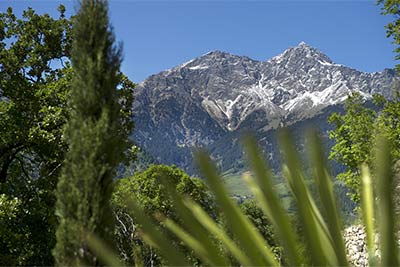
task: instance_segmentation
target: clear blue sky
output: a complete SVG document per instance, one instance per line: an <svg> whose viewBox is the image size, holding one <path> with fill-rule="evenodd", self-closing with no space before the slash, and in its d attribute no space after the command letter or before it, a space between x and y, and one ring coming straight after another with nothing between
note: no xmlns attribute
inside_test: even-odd
<svg viewBox="0 0 400 267"><path fill-rule="evenodd" d="M266 60L303 41L317 48L326 54L334 61L363 71L372 72L394 67L394 47L386 36L384 26L394 18L380 14L380 7L375 5L375 1L365 0L353 1L349 0L335 1L324 0L304 1L287 1L283 0L269 1L165 1L146 1L110 0L111 19L118 40L122 40L124 47L123 71L135 82L140 82L148 76L177 65L213 50L220 50L240 55L244 55L257 60ZM50 1L34 0L30 1L10 0L0 0L0 11L5 11L8 6L12 6L17 14L30 5L39 13L57 14L56 7L60 2L67 6L68 14L72 14L78 1Z"/></svg>

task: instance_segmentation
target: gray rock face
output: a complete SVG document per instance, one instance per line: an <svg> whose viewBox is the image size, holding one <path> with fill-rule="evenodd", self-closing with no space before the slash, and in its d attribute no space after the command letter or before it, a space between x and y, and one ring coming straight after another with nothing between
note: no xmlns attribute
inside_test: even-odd
<svg viewBox="0 0 400 267"><path fill-rule="evenodd" d="M368 259L367 237L364 226L360 225L351 225L344 229L343 234L347 256L349 262L351 266L360 267L364 267L369 266ZM375 249L374 254L377 259L380 259L379 236L375 234Z"/></svg>
<svg viewBox="0 0 400 267"><path fill-rule="evenodd" d="M307 121L311 121L333 107L341 106L350 92L358 92L368 99L376 92L389 97L393 83L396 78L393 69L374 73L365 73L332 62L326 55L302 42L298 45L267 61L258 61L242 56L238 56L219 51L214 51L173 68L151 76L139 85L136 90L135 119L136 129L134 135L136 142L159 161L168 164L175 164L190 171L192 167L191 147L207 147L215 159L222 159L227 156L233 161L238 161L242 153L237 147L237 140L240 132L252 130L269 144L273 142L270 137L275 128L284 125L294 125ZM234 162L221 167L225 169L233 166ZM232 152L234 155L225 155Z"/></svg>
<svg viewBox="0 0 400 267"><path fill-rule="evenodd" d="M364 227L359 225L353 225L348 227L344 231L344 240L347 254L349 263L353 266L362 267L368 266L368 254L366 240L366 236Z"/></svg>

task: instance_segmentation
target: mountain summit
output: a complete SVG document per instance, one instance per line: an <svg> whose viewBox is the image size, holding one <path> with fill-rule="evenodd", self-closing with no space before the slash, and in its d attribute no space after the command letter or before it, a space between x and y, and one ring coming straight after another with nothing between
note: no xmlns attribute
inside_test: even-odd
<svg viewBox="0 0 400 267"><path fill-rule="evenodd" d="M239 132L251 130L256 132L262 137L268 137L272 130L281 125L291 125L320 116L329 108L343 104L349 93L358 92L368 99L376 92L390 97L392 84L396 78L394 71L386 70L382 72L366 73L334 63L327 55L301 41L299 45L286 50L281 54L266 61L257 61L244 56L239 56L220 51L213 51L173 68L151 76L138 86L135 105L136 125L135 140L147 151L161 162L185 167L191 163L191 148L198 146L214 149L214 157L222 158L220 144L233 147Z"/></svg>
<svg viewBox="0 0 400 267"><path fill-rule="evenodd" d="M270 61L279 64L285 63L284 64L292 67L304 63L311 61L322 64L334 64L332 60L324 54L317 49L312 47L304 42L300 42L296 47L290 48L286 50L281 54L271 59Z"/></svg>

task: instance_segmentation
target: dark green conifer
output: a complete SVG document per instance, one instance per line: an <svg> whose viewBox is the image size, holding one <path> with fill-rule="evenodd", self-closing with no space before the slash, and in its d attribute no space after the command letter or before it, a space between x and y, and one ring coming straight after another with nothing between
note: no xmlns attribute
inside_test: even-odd
<svg viewBox="0 0 400 267"><path fill-rule="evenodd" d="M122 120L120 114L121 106L118 101L117 93L117 87L122 77L119 70L121 61L121 49L115 45L115 37L109 25L107 0L81 0L80 9L74 21L73 32L73 44L71 57L74 71L70 98L71 114L65 133L65 137L69 147L62 173L58 183L56 212L59 218L59 226L57 230L57 243L53 252L57 265L67 266L86 265L98 265L99 263L88 247L87 242L87 234L94 234L112 245L112 237L114 229L113 217L109 202L112 191L112 179L114 172L114 168L121 158L122 154L126 147L126 132L121 124Z"/></svg>

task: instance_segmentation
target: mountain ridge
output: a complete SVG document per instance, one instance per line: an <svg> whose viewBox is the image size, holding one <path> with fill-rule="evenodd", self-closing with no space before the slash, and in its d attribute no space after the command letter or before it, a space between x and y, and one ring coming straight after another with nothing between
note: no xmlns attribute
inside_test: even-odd
<svg viewBox="0 0 400 267"><path fill-rule="evenodd" d="M381 72L367 73L334 63L327 55L303 42L297 46L288 48L282 53L265 61L257 61L245 56L239 56L217 50L212 51L167 70L151 76L138 85L136 93L135 112L136 129L134 137L140 145L160 162L177 165L185 169L192 165L192 149L196 147L212 148L212 156L220 160L228 150L219 151L214 146L223 140L230 145L220 144L225 147L237 145L238 136L237 132L250 131L257 132L261 139L272 134L275 129L283 125L288 126L311 119L333 106L342 105L349 93L357 92L369 100L375 92L390 98L392 85L397 78L393 70L386 69Z"/></svg>
<svg viewBox="0 0 400 267"><path fill-rule="evenodd" d="M317 51L317 52L321 54L329 60L329 62L334 64L335 65L340 66L344 66L351 69L356 70L357 70L357 68L348 66L344 64L334 62L333 60L328 57L325 53L303 41L301 41L298 45L289 47L281 53L275 56L268 58L264 60L254 59L246 55L241 55L217 49L211 50L201 55L190 60L184 62L175 66L151 75L148 77L155 75L174 69L178 67L182 67L187 65L195 60L211 54L223 54L232 56L237 57L247 58L248 59L255 62L267 62L280 57L284 54L292 49L302 47L307 47ZM386 70L394 70L391 68L385 68L381 71L374 71L370 72L366 71L360 71L360 72L373 74L382 72ZM143 81L138 84L145 82Z"/></svg>

